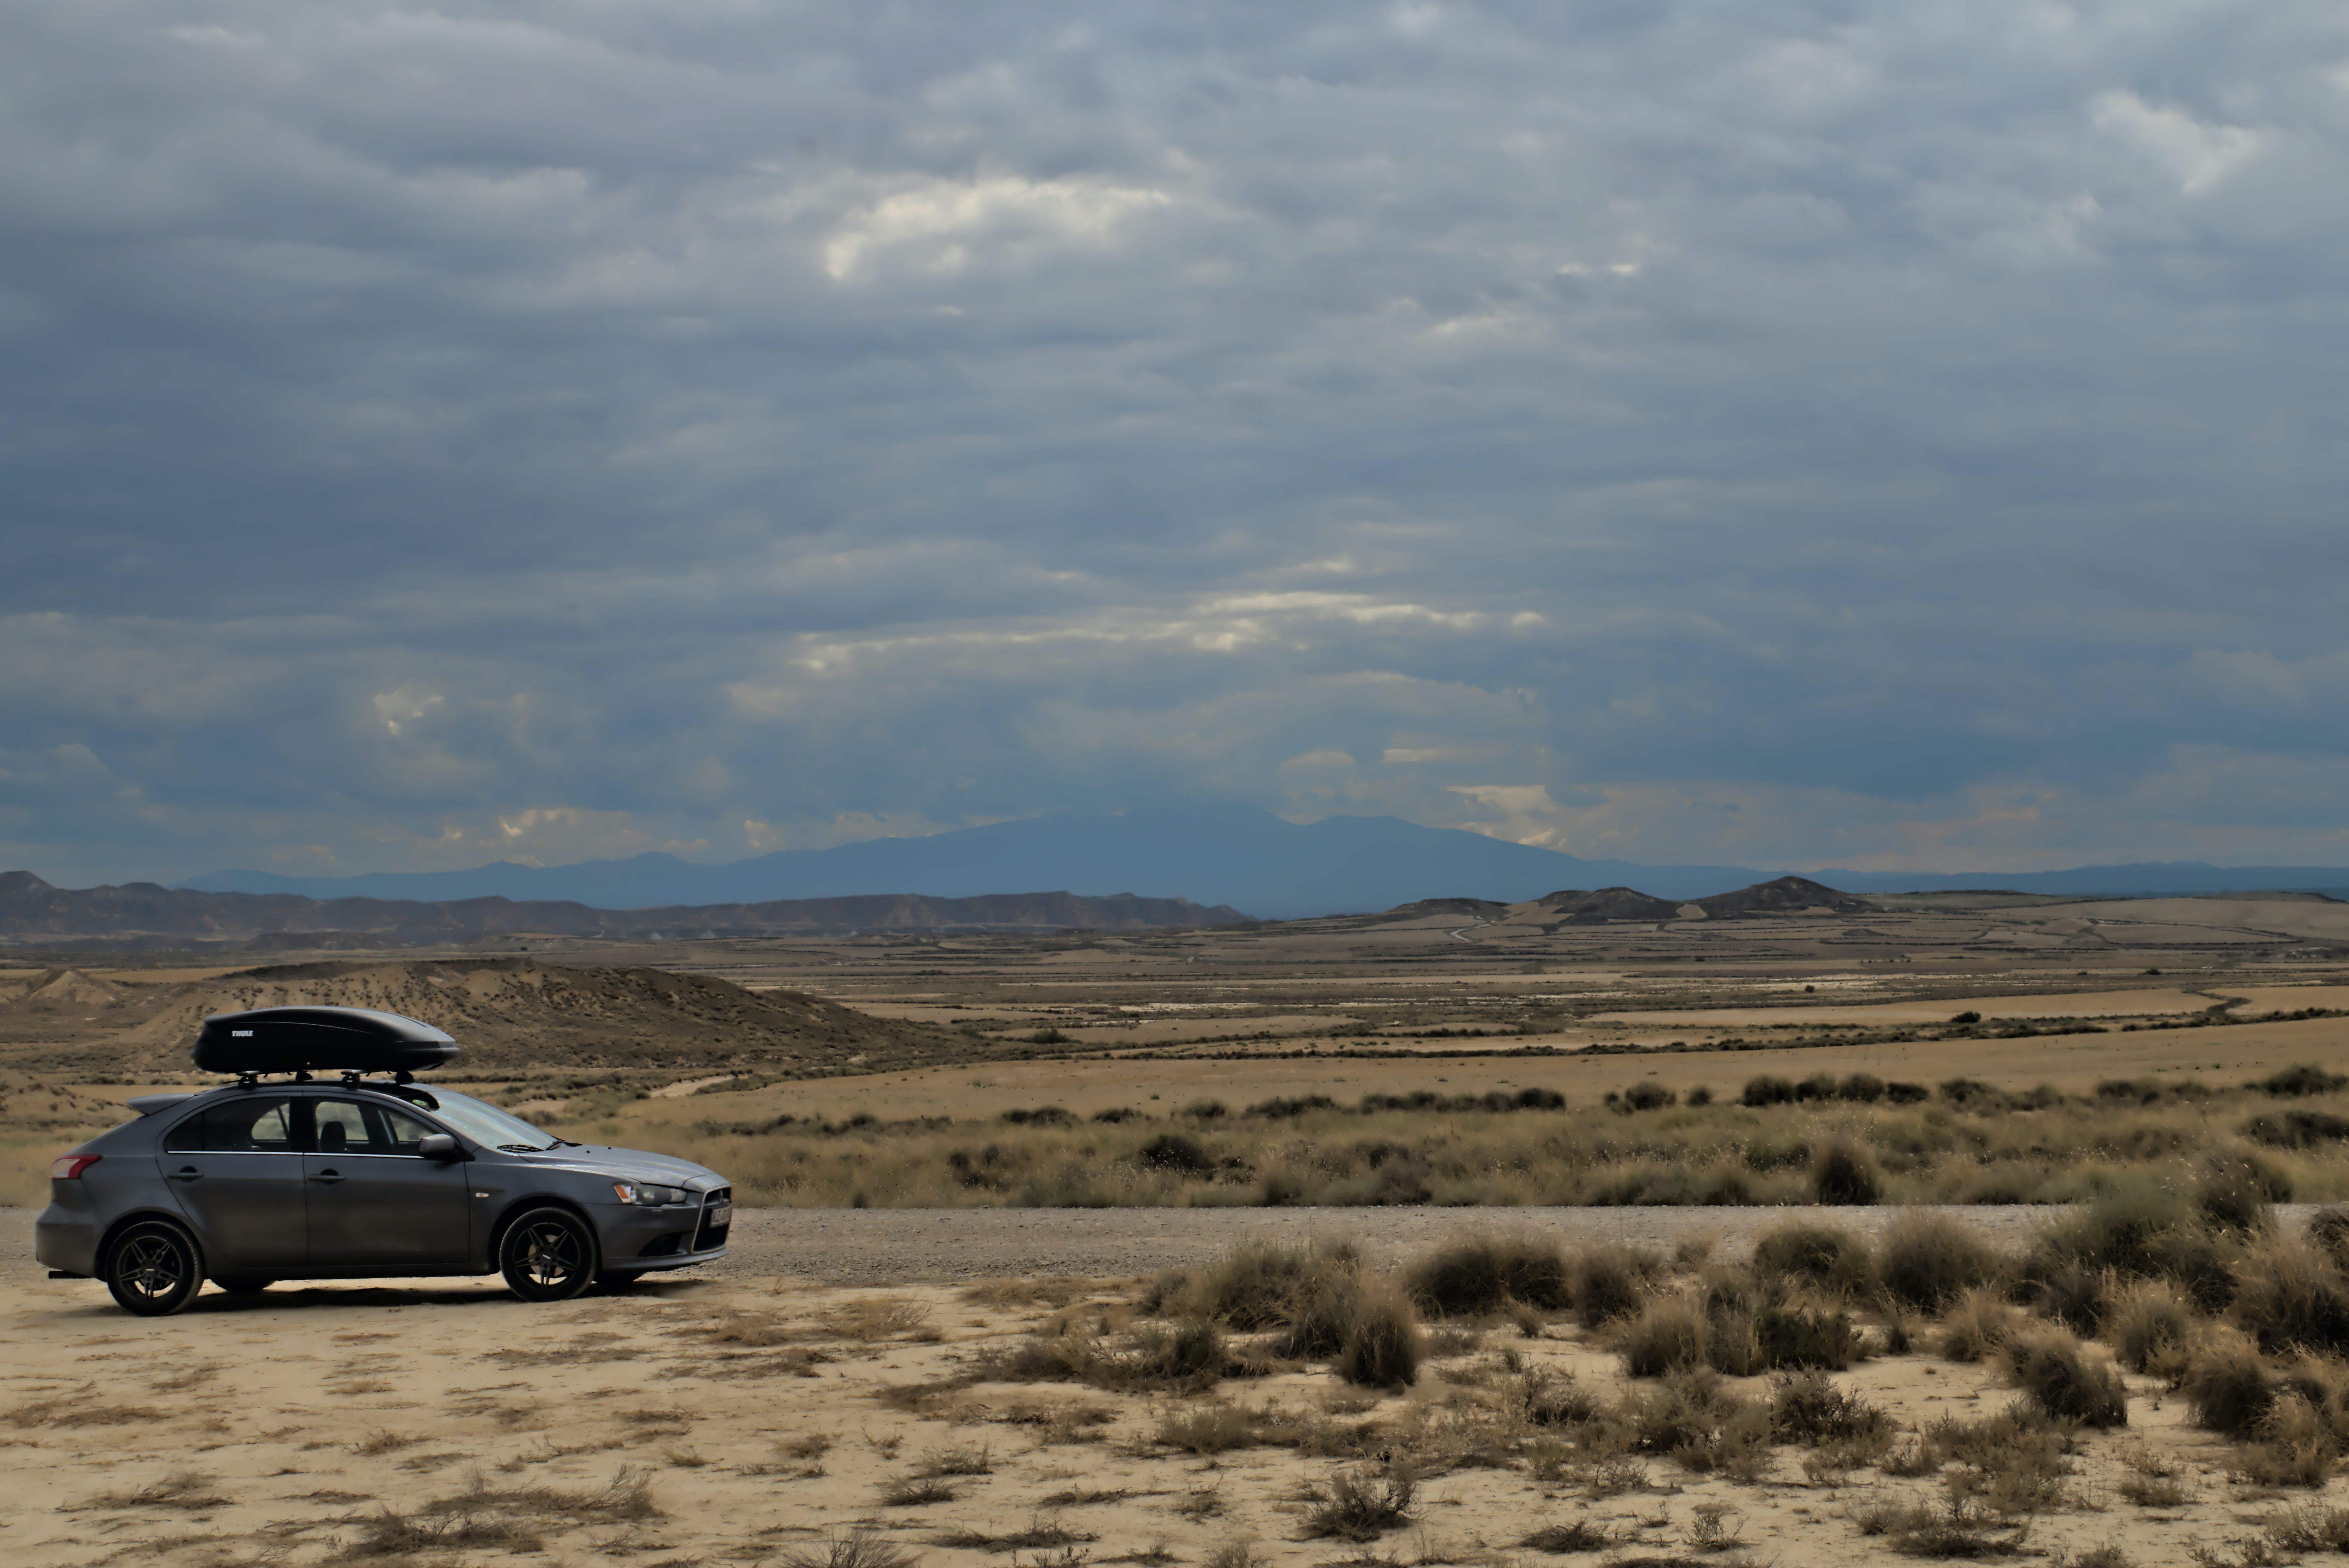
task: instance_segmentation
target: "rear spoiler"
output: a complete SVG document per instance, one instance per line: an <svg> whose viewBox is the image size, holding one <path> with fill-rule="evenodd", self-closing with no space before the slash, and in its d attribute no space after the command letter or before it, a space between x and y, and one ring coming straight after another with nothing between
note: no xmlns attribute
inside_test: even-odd
<svg viewBox="0 0 2349 1568"><path fill-rule="evenodd" d="M141 1117L149 1116L193 1097L193 1092L179 1092L136 1096L127 1102L128 1107Z"/></svg>

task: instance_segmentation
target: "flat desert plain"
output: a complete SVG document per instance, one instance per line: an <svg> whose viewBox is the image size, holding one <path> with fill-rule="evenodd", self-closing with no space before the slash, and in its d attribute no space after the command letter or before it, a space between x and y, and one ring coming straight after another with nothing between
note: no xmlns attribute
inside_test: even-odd
<svg viewBox="0 0 2349 1568"><path fill-rule="evenodd" d="M117 1314L94 1285L33 1282L19 1270L0 1290L0 1440L10 1448L0 1526L13 1564L617 1562L645 1565L922 1561L947 1565L1658 1563L1884 1563L1888 1547L1868 1526L1891 1505L1943 1506L1944 1475L1897 1475L1798 1441L1772 1445L1751 1480L1695 1471L1659 1454L1579 1462L1528 1419L1526 1389L1573 1385L1602 1403L1649 1397L1601 1341L1565 1319L1439 1328L1416 1384L1398 1390L1361 1389L1312 1365L1278 1365L1186 1389L1125 1390L988 1376L1040 1334L1069 1326L1113 1348L1137 1327L1138 1282L1044 1279L864 1290L727 1273L553 1306L525 1306L483 1282L284 1287L254 1300L207 1293L187 1315L150 1323ZM2183 1401L2133 1376L2127 1428L2078 1433L2035 1508L1981 1531L1982 1549L2062 1560L2110 1545L2137 1563L2185 1562L2189 1545L2247 1538L2284 1506L2271 1490L2230 1481L2229 1449L2186 1425ZM1993 1366L1919 1353L1864 1359L1831 1382L1899 1424L1895 1454L1918 1449L1917 1430L1992 1417L2015 1397ZM1347 1528L1329 1500L1359 1480L1381 1501L1401 1476L1412 1482L1398 1516ZM1771 1379L1723 1379L1724 1392L1768 1400ZM2342 1491L2337 1483L2290 1498L2302 1508Z"/></svg>

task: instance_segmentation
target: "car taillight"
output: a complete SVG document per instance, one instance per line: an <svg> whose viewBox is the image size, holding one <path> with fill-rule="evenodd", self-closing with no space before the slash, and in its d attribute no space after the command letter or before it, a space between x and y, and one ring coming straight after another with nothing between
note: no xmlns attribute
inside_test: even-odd
<svg viewBox="0 0 2349 1568"><path fill-rule="evenodd" d="M89 1167L98 1162L103 1158L98 1155L83 1154L59 1157L51 1163L50 1179L59 1180L78 1180Z"/></svg>

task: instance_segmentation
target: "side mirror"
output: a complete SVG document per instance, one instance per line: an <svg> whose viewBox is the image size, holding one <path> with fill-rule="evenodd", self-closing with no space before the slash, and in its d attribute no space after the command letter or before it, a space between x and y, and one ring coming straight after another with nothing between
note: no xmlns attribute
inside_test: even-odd
<svg viewBox="0 0 2349 1568"><path fill-rule="evenodd" d="M428 1135L418 1144L418 1151L423 1158L445 1162L458 1160L462 1156L458 1141L453 1135L443 1133Z"/></svg>

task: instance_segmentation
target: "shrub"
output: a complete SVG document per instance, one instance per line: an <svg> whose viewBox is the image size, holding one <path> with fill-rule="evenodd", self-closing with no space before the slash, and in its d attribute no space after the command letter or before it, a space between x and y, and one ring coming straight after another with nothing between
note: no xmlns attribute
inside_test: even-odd
<svg viewBox="0 0 2349 1568"><path fill-rule="evenodd" d="M1683 1097L1684 1104L1692 1107L1710 1106L1713 1101L1713 1094L1710 1086L1699 1085L1689 1089Z"/></svg>
<svg viewBox="0 0 2349 1568"><path fill-rule="evenodd" d="M1647 1297L1647 1282L1656 1266L1649 1257L1619 1245L1586 1250L1575 1262L1572 1282L1573 1302L1583 1327L1592 1330L1637 1312Z"/></svg>
<svg viewBox="0 0 2349 1568"><path fill-rule="evenodd" d="M1873 1155L1859 1142L1842 1135L1833 1135L1820 1145L1813 1158L1812 1184L1818 1203L1830 1206L1873 1205L1882 1194L1882 1178Z"/></svg>
<svg viewBox="0 0 2349 1568"><path fill-rule="evenodd" d="M1704 1321L1688 1302L1669 1297L1654 1301L1621 1331L1619 1343L1627 1375L1635 1377L1651 1377L1704 1366L1707 1360L1707 1334Z"/></svg>
<svg viewBox="0 0 2349 1568"><path fill-rule="evenodd" d="M1659 1085L1643 1082L1622 1093L1619 1104L1624 1110L1634 1112L1649 1111L1669 1107L1677 1103L1677 1095L1675 1091Z"/></svg>
<svg viewBox="0 0 2349 1568"><path fill-rule="evenodd" d="M1894 1081L1887 1085L1887 1099L1895 1104L1920 1104L1930 1098L1930 1092L1925 1085L1909 1082Z"/></svg>
<svg viewBox="0 0 2349 1568"><path fill-rule="evenodd" d="M2096 1195L2083 1211L2041 1230L2023 1264L2026 1277L2044 1280L2068 1263L2099 1272L2109 1269L2132 1279L2164 1272L2178 1237L2194 1230L2193 1217L2186 1197L2154 1181L2142 1179L2126 1182Z"/></svg>
<svg viewBox="0 0 2349 1568"><path fill-rule="evenodd" d="M2276 1389L2251 1344L2231 1334L2212 1336L2192 1355L2180 1386L2194 1426L2234 1438L2253 1436L2266 1419L2275 1402Z"/></svg>
<svg viewBox="0 0 2349 1568"><path fill-rule="evenodd" d="M1752 1078L1743 1086L1740 1102L1746 1106L1764 1106L1795 1102L1797 1093L1796 1086L1792 1080L1780 1076L1764 1075Z"/></svg>
<svg viewBox="0 0 2349 1568"><path fill-rule="evenodd" d="M2067 1263L2039 1283L2035 1303L2046 1315L2075 1332L2094 1334L2102 1324L2112 1291L2117 1283L2117 1276L2110 1271L2096 1271L2077 1263Z"/></svg>
<svg viewBox="0 0 2349 1568"><path fill-rule="evenodd" d="M1216 1163L1198 1140L1185 1134L1164 1133L1154 1137L1138 1149L1135 1159L1147 1168L1187 1175L1203 1175L1213 1171Z"/></svg>
<svg viewBox="0 0 2349 1568"><path fill-rule="evenodd" d="M1303 1530L1309 1538L1333 1538L1360 1542L1375 1541L1382 1533L1410 1523L1415 1491L1414 1479L1407 1472L1392 1473L1381 1479L1362 1472L1338 1472L1326 1484L1309 1490Z"/></svg>
<svg viewBox="0 0 2349 1568"><path fill-rule="evenodd" d="M2332 1350L2349 1348L2349 1283L2328 1256L2302 1239L2272 1239L2251 1251L2237 1269L2234 1317L2262 1350L2272 1352L2289 1349Z"/></svg>
<svg viewBox="0 0 2349 1568"><path fill-rule="evenodd" d="M2293 1110L2276 1115L2256 1115L2240 1128L2244 1137L2267 1147L2292 1149L2299 1149L2349 1140L2349 1119L2323 1111Z"/></svg>
<svg viewBox="0 0 2349 1568"><path fill-rule="evenodd" d="M2274 1203L2290 1199L2290 1181L2264 1161L2248 1154L2214 1154L2204 1160L2195 1189L2197 1212L2213 1228L2243 1235L2272 1227Z"/></svg>
<svg viewBox="0 0 2349 1568"><path fill-rule="evenodd" d="M1755 1242L1752 1258L1755 1272L1766 1279L1791 1278L1847 1294L1862 1294L1871 1288L1875 1268L1866 1243L1847 1231L1816 1226L1790 1225L1767 1232Z"/></svg>
<svg viewBox="0 0 2349 1568"><path fill-rule="evenodd" d="M1331 1371L1346 1381L1359 1386L1383 1388L1407 1386L1416 1380L1423 1346L1420 1327L1408 1297L1389 1282L1359 1277L1360 1282L1351 1302L1351 1314Z"/></svg>
<svg viewBox="0 0 2349 1568"><path fill-rule="evenodd" d="M1944 1215L1914 1210L1902 1213L1884 1231L1878 1246L1878 1272L1884 1293L1898 1303L1921 1312L1940 1313L1965 1291L1992 1282L1999 1272L2000 1256L1976 1228Z"/></svg>
<svg viewBox="0 0 2349 1568"><path fill-rule="evenodd" d="M2298 1064L2277 1072L2250 1086L2275 1097L2299 1097L2336 1092L2349 1085L2349 1076L2333 1075L2312 1064Z"/></svg>
<svg viewBox="0 0 2349 1568"><path fill-rule="evenodd" d="M1212 1098L1203 1098L1192 1102L1182 1108L1179 1114L1185 1116L1199 1120L1215 1120L1226 1117L1229 1110L1223 1101Z"/></svg>
<svg viewBox="0 0 2349 1568"><path fill-rule="evenodd" d="M2088 1357L2077 1338L2057 1328L2019 1334L2006 1346L2007 1362L2016 1383L2037 1407L2056 1418L2104 1429L2127 1424L2127 1390L2116 1368Z"/></svg>
<svg viewBox="0 0 2349 1568"><path fill-rule="evenodd" d="M2003 1345L2015 1331L2017 1313L1990 1292L1973 1288L1964 1293L1944 1315L1940 1351L1946 1359L1961 1363L1977 1361Z"/></svg>
<svg viewBox="0 0 2349 1568"><path fill-rule="evenodd" d="M1185 1321L1171 1333L1154 1325L1143 1328L1137 1337L1136 1350L1126 1365L1133 1381L1150 1384L1196 1384L1212 1381L1224 1372L1228 1359L1222 1334L1213 1323L1196 1318Z"/></svg>
<svg viewBox="0 0 2349 1568"><path fill-rule="evenodd" d="M1859 1351L1858 1335L1847 1314L1806 1308L1766 1308L1753 1319L1753 1335L1761 1367L1771 1369L1846 1369Z"/></svg>
<svg viewBox="0 0 2349 1568"><path fill-rule="evenodd" d="M1409 1288L1415 1300L1433 1311L1449 1315L1482 1314L1501 1311L1513 1302L1547 1310L1563 1310L1571 1304L1574 1293L1568 1262L1555 1244L1526 1236L1508 1237L1488 1232L1471 1235L1417 1260L1407 1272Z"/></svg>
<svg viewBox="0 0 2349 1568"><path fill-rule="evenodd" d="M1822 1071L1806 1077L1796 1085L1795 1097L1798 1102L1805 1102L1831 1100L1837 1097L1838 1085L1833 1074Z"/></svg>
<svg viewBox="0 0 2349 1568"><path fill-rule="evenodd" d="M1239 1244L1188 1280L1179 1293L1193 1309L1246 1332L1288 1324L1301 1299L1322 1275L1332 1271L1350 1271L1359 1266L1360 1254L1350 1243L1317 1243L1308 1246L1284 1245L1266 1241L1252 1241Z"/></svg>
<svg viewBox="0 0 2349 1568"><path fill-rule="evenodd" d="M2307 1229L2308 1238L2338 1264L2349 1264L2349 1208L2336 1207L2319 1210L2309 1218Z"/></svg>
<svg viewBox="0 0 2349 1568"><path fill-rule="evenodd" d="M1336 1101L1329 1096L1316 1094L1299 1096L1278 1096L1259 1102L1247 1107L1246 1114L1250 1116L1270 1119L1294 1119L1310 1112L1336 1108Z"/></svg>
<svg viewBox="0 0 2349 1568"><path fill-rule="evenodd" d="M1837 1087L1837 1097L1847 1101L1872 1104L1882 1100L1888 1092L1884 1080L1871 1074L1857 1073L1846 1076Z"/></svg>
<svg viewBox="0 0 2349 1568"><path fill-rule="evenodd" d="M2114 1295L2105 1319L2105 1334L2122 1364L2141 1374L2167 1370L2190 1340L2195 1322L2192 1307L2166 1282L2144 1281L2124 1287Z"/></svg>
<svg viewBox="0 0 2349 1568"><path fill-rule="evenodd" d="M1811 1371L1785 1376L1775 1381L1769 1398L1772 1436L1781 1441L1816 1445L1890 1434L1895 1425L1890 1417L1853 1394L1839 1388L1820 1372Z"/></svg>

